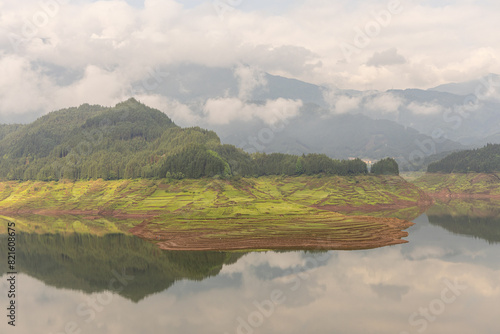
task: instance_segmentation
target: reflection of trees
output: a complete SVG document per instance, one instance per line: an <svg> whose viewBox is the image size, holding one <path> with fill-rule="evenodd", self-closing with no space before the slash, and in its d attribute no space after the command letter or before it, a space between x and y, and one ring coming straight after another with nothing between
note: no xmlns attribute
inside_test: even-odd
<svg viewBox="0 0 500 334"><path fill-rule="evenodd" d="M53 234L40 234L18 233L17 238L16 260L18 272L25 273L55 287L81 290L88 293L103 291L109 289L110 281L114 278L113 271L121 273L124 269L126 274L134 277L119 294L134 301L138 301L151 294L162 291L168 288L177 280L184 279L200 280L218 274L224 264L234 263L243 253L205 252L172 252L159 250L155 245L135 237L121 234L109 234L101 237L88 234L73 234L69 235ZM0 264L0 275L8 272L6 265L3 260ZM1 253L6 254L6 242L0 242Z"/></svg>
<svg viewBox="0 0 500 334"><path fill-rule="evenodd" d="M481 217L463 216L441 215L429 215L429 222L434 225L440 226L451 232L458 234L477 237L488 241L491 243L496 243L500 242L500 217Z"/></svg>
<svg viewBox="0 0 500 334"><path fill-rule="evenodd" d="M429 222L434 225L440 226L453 233L480 238L488 241L492 243L496 243L500 242L500 204L494 203L488 200L471 200L467 201L453 200L446 203L439 203L428 210L427 214L429 218Z"/></svg>

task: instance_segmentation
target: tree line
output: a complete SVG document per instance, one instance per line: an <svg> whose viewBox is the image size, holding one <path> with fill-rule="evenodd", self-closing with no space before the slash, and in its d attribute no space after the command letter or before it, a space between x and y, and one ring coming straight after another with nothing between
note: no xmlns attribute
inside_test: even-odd
<svg viewBox="0 0 500 334"><path fill-rule="evenodd" d="M488 144L482 148L462 151L453 153L438 161L430 164L427 169L427 172L434 173L465 173L472 172L481 173L500 172L500 144Z"/></svg>
<svg viewBox="0 0 500 334"><path fill-rule="evenodd" d="M232 145L223 145L215 132L196 127L181 128L176 125L163 113L131 99L112 108L84 105L51 113L28 125L5 128L4 135L0 140L0 178L11 180L35 180L50 181L62 179L76 180L101 179L110 180L128 178L195 178L219 176L225 178L236 176L253 177L269 175L360 175L369 173L367 165L361 159L343 160L332 159L324 154L295 155L279 153L258 153L250 154ZM374 174L399 174L397 163L392 159L385 159L371 166Z"/></svg>

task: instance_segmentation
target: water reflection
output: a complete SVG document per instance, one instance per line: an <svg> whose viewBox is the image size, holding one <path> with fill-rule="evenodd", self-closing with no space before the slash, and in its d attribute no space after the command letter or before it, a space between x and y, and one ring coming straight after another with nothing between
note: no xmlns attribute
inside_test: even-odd
<svg viewBox="0 0 500 334"><path fill-rule="evenodd" d="M96 240L90 237L67 237L23 235L23 270L19 283L21 310L16 333L64 333L73 327L84 333L347 333L498 333L498 310L500 306L500 244L477 238L454 234L441 227L444 223L430 210L431 223L425 214L414 220L416 224L409 229L408 244L361 251L301 252L195 253L160 252L155 246L131 237L112 235ZM134 277L122 290L109 293L106 284L115 277L109 272L133 269ZM491 223L492 233L498 232L500 226ZM3 277L0 294L5 295L6 288ZM469 235L479 236L480 232L475 231Z"/></svg>
<svg viewBox="0 0 500 334"><path fill-rule="evenodd" d="M121 234L109 234L102 236L87 234L43 234L17 233L17 270L57 288L66 288L91 293L107 290L126 281L126 289L116 289L120 295L136 302L150 295L167 289L176 281L182 279L200 280L218 274L223 265L235 262L244 253L202 252L165 252L160 250L153 244L132 236ZM0 264L0 275L7 272L7 264L4 260ZM2 255L7 253L7 244L3 242L0 246ZM127 281L127 277L135 278Z"/></svg>
<svg viewBox="0 0 500 334"><path fill-rule="evenodd" d="M427 213L430 223L434 225L440 226L453 233L463 235L471 236L483 239L492 243L496 243L500 242L500 203L489 200L451 200L447 202L438 202L433 207L429 209Z"/></svg>

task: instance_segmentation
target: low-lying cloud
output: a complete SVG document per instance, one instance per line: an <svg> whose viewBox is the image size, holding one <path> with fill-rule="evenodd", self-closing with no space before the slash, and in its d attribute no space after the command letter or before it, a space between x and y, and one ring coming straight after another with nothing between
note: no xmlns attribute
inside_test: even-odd
<svg viewBox="0 0 500 334"><path fill-rule="evenodd" d="M434 102L419 102L408 100L390 91L373 93L374 92L365 92L349 93L343 92L337 89L323 91L323 96L326 102L329 104L331 112L335 114L354 113L362 113L376 118L381 117L383 118L397 116L403 110L409 111L414 115L425 116L441 114L448 109L441 104ZM460 108L459 105L454 108Z"/></svg>
<svg viewBox="0 0 500 334"><path fill-rule="evenodd" d="M238 66L233 72L238 81L239 90L238 97L243 100L247 100L251 98L252 94L257 88L261 88L267 86L267 81L265 77L265 73L255 68L247 66Z"/></svg>
<svg viewBox="0 0 500 334"><path fill-rule="evenodd" d="M389 92L377 94L372 97L368 98L363 108L385 114L397 113L404 102L403 99Z"/></svg>
<svg viewBox="0 0 500 334"><path fill-rule="evenodd" d="M423 103L411 102L407 107L413 114L420 115L434 115L439 114L445 111L444 107L438 104L428 103Z"/></svg>
<svg viewBox="0 0 500 334"><path fill-rule="evenodd" d="M223 125L235 121L249 121L253 119L259 119L270 126L282 121L289 119L298 115L303 103L301 100L292 100L279 98L275 100L268 100L263 104L247 103L238 98L219 98L217 99L208 99L204 106L203 111L207 122L216 125Z"/></svg>

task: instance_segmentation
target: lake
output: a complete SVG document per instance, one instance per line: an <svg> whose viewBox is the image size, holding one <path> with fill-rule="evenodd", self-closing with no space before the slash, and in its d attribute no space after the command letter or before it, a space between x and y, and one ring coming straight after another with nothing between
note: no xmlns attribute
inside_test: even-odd
<svg viewBox="0 0 500 334"><path fill-rule="evenodd" d="M457 202L452 206L437 206L413 220L416 224L409 229L408 244L356 251L204 252L183 252L162 251L152 244L132 236L117 234L101 236L82 234L65 235L59 234L43 235L18 231L17 235L16 328L7 325L8 289L6 238L1 239L0 298L3 314L0 326L2 333L218 333L385 333L407 334L412 333L499 333L500 287L500 211L495 203Z"/></svg>

